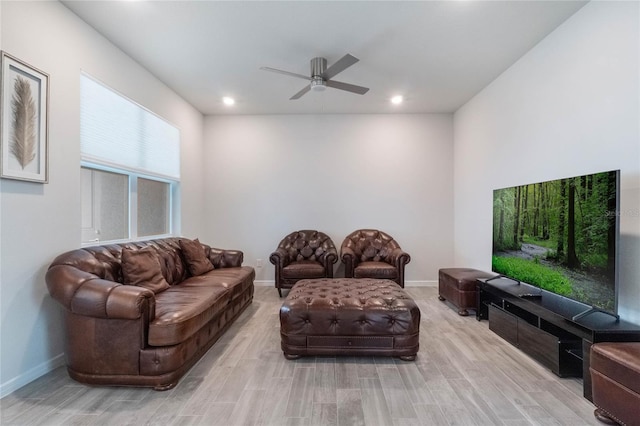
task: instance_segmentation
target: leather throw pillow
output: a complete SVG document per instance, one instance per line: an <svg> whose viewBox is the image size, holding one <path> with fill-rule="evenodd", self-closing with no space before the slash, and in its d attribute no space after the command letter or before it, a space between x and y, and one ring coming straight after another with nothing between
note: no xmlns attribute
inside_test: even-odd
<svg viewBox="0 0 640 426"><path fill-rule="evenodd" d="M162 274L161 266L156 251L151 247L147 247L142 249L123 248L121 260L124 285L134 285L149 289L156 294L169 288L170 286Z"/></svg>
<svg viewBox="0 0 640 426"><path fill-rule="evenodd" d="M207 257L203 248L198 239L193 240L181 239L179 243L184 255L189 271L192 276L196 276L201 275L214 269L213 265Z"/></svg>

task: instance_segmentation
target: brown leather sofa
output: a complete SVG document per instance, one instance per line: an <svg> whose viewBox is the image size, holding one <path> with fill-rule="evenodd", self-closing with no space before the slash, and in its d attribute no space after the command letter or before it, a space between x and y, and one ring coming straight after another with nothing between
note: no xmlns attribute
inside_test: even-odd
<svg viewBox="0 0 640 426"><path fill-rule="evenodd" d="M52 297L64 307L65 353L68 372L73 379L86 384L140 386L163 390L173 388L178 381L205 353L252 301L255 273L253 267L242 267L243 255L242 251L217 249L195 242L209 268L195 273L180 238L167 238L157 240L83 248L62 254L54 260L46 275L47 286ZM122 280L129 279L129 255L142 253L155 254L155 265L160 264L162 286L152 290L138 285L124 285ZM123 252L127 255L126 266L123 258Z"/></svg>
<svg viewBox="0 0 640 426"><path fill-rule="evenodd" d="M360 229L347 236L341 246L341 259L345 266L345 278L362 278L389 279L404 287L404 275L405 265L409 263L411 259L409 254L403 251L397 242L389 235L381 231L372 229Z"/></svg>
<svg viewBox="0 0 640 426"><path fill-rule="evenodd" d="M325 233L314 230L300 230L287 235L279 244L277 248L270 256L270 261L275 267L275 285L281 298L283 289L290 289L300 279L333 278L333 265L338 261L338 254L333 242Z"/></svg>
<svg viewBox="0 0 640 426"><path fill-rule="evenodd" d="M592 382L592 389L593 403L597 407L594 414L597 419L608 424L617 424L629 426L640 426L640 342L600 342L592 345L590 355L590 371Z"/></svg>

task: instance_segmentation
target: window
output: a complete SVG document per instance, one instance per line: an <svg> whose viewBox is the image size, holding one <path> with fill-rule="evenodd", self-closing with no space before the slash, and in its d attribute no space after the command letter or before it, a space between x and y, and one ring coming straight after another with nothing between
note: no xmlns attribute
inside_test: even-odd
<svg viewBox="0 0 640 426"><path fill-rule="evenodd" d="M169 214L170 188L170 184L149 179L142 178L138 178L137 183L137 195L138 199L137 210L138 236L147 236L165 234L170 233L170 219Z"/></svg>
<svg viewBox="0 0 640 426"><path fill-rule="evenodd" d="M154 114L83 74L81 80L81 157L82 242L94 244L103 241L113 241L169 235L177 232L171 219L176 216L179 206L176 201L180 175L179 160L179 130Z"/></svg>
<svg viewBox="0 0 640 426"><path fill-rule="evenodd" d="M120 240L129 238L129 195L128 175L92 169L82 167L81 172L82 196L82 242L97 242L101 240Z"/></svg>

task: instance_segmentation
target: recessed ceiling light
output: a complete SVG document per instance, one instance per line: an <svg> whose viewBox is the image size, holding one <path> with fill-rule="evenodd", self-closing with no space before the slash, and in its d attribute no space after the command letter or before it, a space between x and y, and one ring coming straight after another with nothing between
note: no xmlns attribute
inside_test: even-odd
<svg viewBox="0 0 640 426"><path fill-rule="evenodd" d="M233 98L229 97L223 97L223 103L226 105L230 106L235 104L235 100Z"/></svg>
<svg viewBox="0 0 640 426"><path fill-rule="evenodd" d="M391 98L391 102L396 105L401 104L403 101L403 97L399 95L398 95Z"/></svg>

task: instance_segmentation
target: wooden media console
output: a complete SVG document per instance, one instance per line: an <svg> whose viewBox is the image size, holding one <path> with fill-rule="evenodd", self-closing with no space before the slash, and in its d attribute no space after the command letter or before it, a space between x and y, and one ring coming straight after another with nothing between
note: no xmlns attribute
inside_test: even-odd
<svg viewBox="0 0 640 426"><path fill-rule="evenodd" d="M477 280L479 294L476 315L477 320L488 319L491 330L548 368L560 377L583 377L583 396L592 401L591 379L589 370L590 364L590 348L593 343L612 341L640 341L640 326L601 312L592 312L577 319L572 319L589 310L590 306L524 283L520 283L504 277Z"/></svg>

